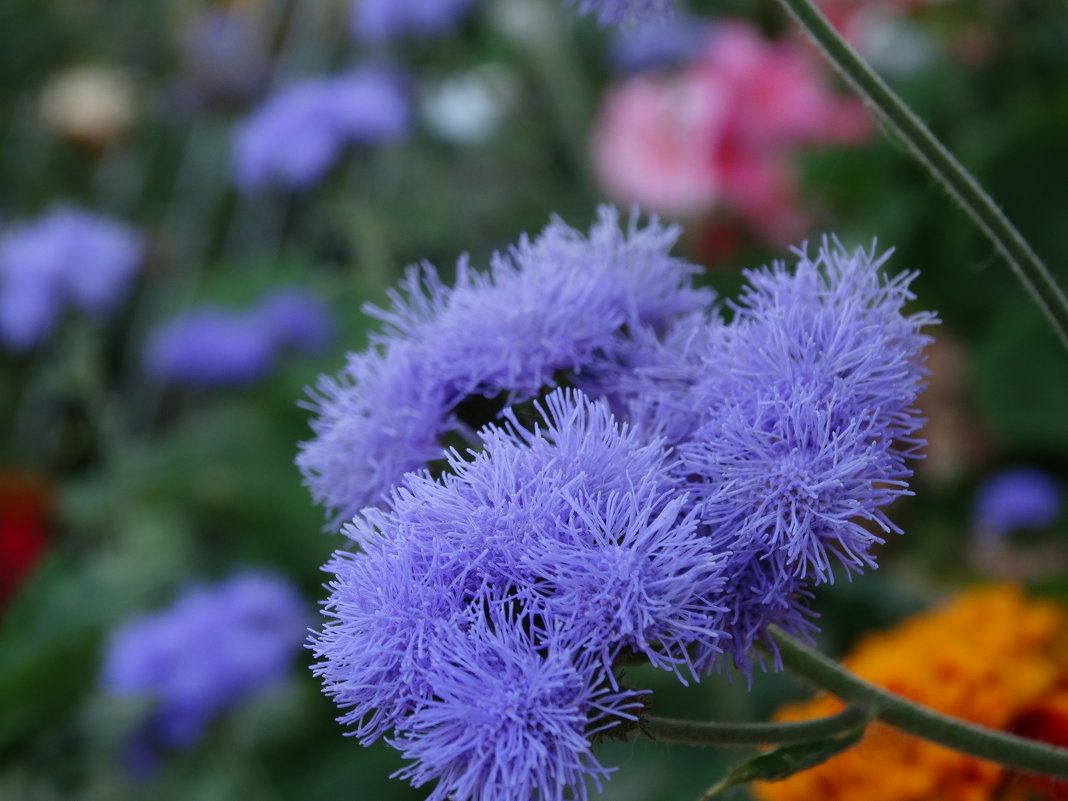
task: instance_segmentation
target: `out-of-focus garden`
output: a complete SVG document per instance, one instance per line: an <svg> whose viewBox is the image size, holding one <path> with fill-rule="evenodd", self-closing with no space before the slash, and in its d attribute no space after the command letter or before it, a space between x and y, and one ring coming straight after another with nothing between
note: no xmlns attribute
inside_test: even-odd
<svg viewBox="0 0 1068 801"><path fill-rule="evenodd" d="M383 324L361 311L367 302L388 308L387 289L423 259L451 281L462 253L483 270L492 254L544 229L554 215L586 232L603 202L683 226L673 254L700 267L694 282L730 299L743 284L742 270L796 257L789 248L836 234L846 247L894 248L888 272L917 271L914 308L937 311L920 405L927 444L909 489L886 513L903 530L877 549L879 571L814 587L820 649L839 658L855 648L855 671L957 716L1068 746L1068 352L987 239L834 74L774 1L692 0L667 24L606 26L561 0L183 0L1 0L0 38L0 799L25 800L223 799L380 801L425 798L431 789L388 777L405 763L384 741L365 748L348 736L312 670L306 631L320 627L324 562L350 544L340 535L335 501L314 496L295 461L317 407L307 388L340 370ZM1068 8L1058 0L822 0L826 15L983 184L1039 252L1063 287L1068 282ZM1066 798L1062 787L893 741L865 741L871 752L814 779L730 791L736 798L920 799ZM599 797L616 801L695 799L740 758L738 752L659 744L637 734L598 746L599 761L618 768ZM713 674L685 688L671 672L628 666L627 677L654 691L657 714L712 720L763 720L812 693L782 673ZM880 642L861 638L953 600L957 606Z"/></svg>

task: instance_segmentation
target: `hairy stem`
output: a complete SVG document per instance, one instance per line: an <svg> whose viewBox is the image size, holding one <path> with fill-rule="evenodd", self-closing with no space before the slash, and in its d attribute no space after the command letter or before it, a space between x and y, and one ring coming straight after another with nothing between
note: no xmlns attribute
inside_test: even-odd
<svg viewBox="0 0 1068 801"><path fill-rule="evenodd" d="M777 627L773 626L768 628L777 646L785 667L810 683L849 704L872 710L875 718L897 729L966 754L1024 772L1068 780L1068 750L997 731L946 716L886 691L855 676L814 649L795 640Z"/></svg>
<svg viewBox="0 0 1068 801"><path fill-rule="evenodd" d="M811 0L779 0L780 3L816 44L830 62L891 130L906 143L913 154L956 201L993 243L1052 323L1064 344L1068 347L1068 300L1042 261L1023 237L974 178L930 131L926 126L835 30Z"/></svg>
<svg viewBox="0 0 1068 801"><path fill-rule="evenodd" d="M771 745L802 742L826 738L845 733L863 725L870 716L861 708L850 708L835 715L808 721L781 723L729 723L703 722L650 716L644 717L640 728L644 735L654 741L699 746L744 746Z"/></svg>

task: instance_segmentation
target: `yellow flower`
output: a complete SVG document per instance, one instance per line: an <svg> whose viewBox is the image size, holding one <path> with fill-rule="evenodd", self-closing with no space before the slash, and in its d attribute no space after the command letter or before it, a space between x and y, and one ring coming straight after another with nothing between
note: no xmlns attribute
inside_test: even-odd
<svg viewBox="0 0 1068 801"><path fill-rule="evenodd" d="M912 618L891 631L864 638L843 662L853 673L892 692L949 715L997 729L1009 729L1020 716L1056 692L1068 665L1068 611L1053 603L1029 600L1015 586L993 585L966 592L940 609ZM859 745L817 767L780 782L754 785L755 796L766 801L989 801L1006 778L1006 769L876 724L870 727ZM810 701L782 708L775 719L789 721L816 718L842 710L841 701L821 694Z"/></svg>

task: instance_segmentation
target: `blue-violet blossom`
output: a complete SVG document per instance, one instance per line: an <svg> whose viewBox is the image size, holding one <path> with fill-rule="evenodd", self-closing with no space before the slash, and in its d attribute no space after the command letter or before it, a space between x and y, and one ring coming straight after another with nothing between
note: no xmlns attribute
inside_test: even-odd
<svg viewBox="0 0 1068 801"><path fill-rule="evenodd" d="M625 733L640 715L639 691L625 687L617 670L621 658L639 657L687 682L730 661L751 675L754 644L768 644L771 623L803 636L813 632L810 585L877 566L872 549L896 528L885 507L903 494L923 443L915 401L924 384L925 327L938 321L930 312L906 313L913 273L884 277L886 255L825 240L813 258L800 249L797 265L751 271L739 300L720 306L690 283L692 268L666 255L677 232L654 225L620 234L616 213L604 209L587 239L556 220L538 237L494 257L489 274L473 272L461 259L456 287L447 289L430 266L410 270L390 309L370 309L385 325L339 379L324 379L314 399L316 440L304 444L299 462L317 498L353 519L344 531L358 549L337 551L325 569L333 574L324 627L313 637L317 673L344 713L340 719L364 745L384 737L411 761L399 774L417 786L437 779L432 801L558 801L584 798L608 773L590 753L594 733ZM465 453L443 447L444 438L459 432L472 444ZM473 399L489 406L481 421L467 419ZM529 423L527 400L538 415Z"/></svg>
<svg viewBox="0 0 1068 801"><path fill-rule="evenodd" d="M432 800L585 798L585 778L597 782L606 772L591 756L591 735L635 718L637 692L620 687L614 660L635 653L683 678L699 674L720 654L725 607L718 603L725 559L700 532L685 495L676 492L671 463L661 443L616 422L607 406L573 390L557 389L538 407L542 421L529 430L512 414L480 431L484 447L468 461L454 451L448 454L451 470L438 481L423 473L409 473L383 509L367 508L344 530L361 551L337 551L326 569L334 574L325 611L330 619L313 642L325 690L347 712L340 718L365 745L393 731L391 742L414 762L401 773L416 785L438 778Z"/></svg>
<svg viewBox="0 0 1068 801"><path fill-rule="evenodd" d="M1004 471L987 480L977 491L974 513L976 530L981 536L990 537L1003 536L1022 529L1042 529L1052 524L1060 513L1063 501L1061 488L1053 477L1035 468L1018 468Z"/></svg>
<svg viewBox="0 0 1068 801"><path fill-rule="evenodd" d="M286 88L267 99L243 124L236 134L233 147L234 178L239 190L253 192L273 187L296 190L308 189L319 182L338 162L349 147L378 145L396 141L408 133L411 113L410 102L397 72L383 68L367 66L336 77L309 80Z"/></svg>
<svg viewBox="0 0 1068 801"><path fill-rule="evenodd" d="M308 353L320 352L332 339L334 328L332 313L322 300L309 292L293 288L280 288L268 294L254 307L245 311L207 304L194 307L160 326L149 337L144 356L146 371L162 381L190 386L240 386L260 380L273 370L282 351L293 350Z"/></svg>
<svg viewBox="0 0 1068 801"><path fill-rule="evenodd" d="M207 726L223 711L282 680L299 652L307 621L303 601L292 586L278 576L264 572L248 571L236 574L217 585L191 587L168 608L129 620L112 633L106 651L101 680L104 691L115 696L145 696L154 702L153 712L137 734L153 749L189 747L202 736Z"/></svg>
<svg viewBox="0 0 1068 801"><path fill-rule="evenodd" d="M48 336L67 307L74 307L98 317L109 314L123 298L143 257L144 247L142 237L126 225L102 216L74 208L59 208L35 221L14 226L0 234L0 340L12 349L25 350L38 344Z"/></svg>
<svg viewBox="0 0 1068 801"><path fill-rule="evenodd" d="M636 338L668 332L676 320L710 303L711 292L692 287L693 266L668 254L680 230L653 222L641 229L634 217L622 232L617 211L604 206L587 237L556 219L535 239L524 238L509 250L492 255L489 272L472 270L465 257L458 263L455 287L446 287L429 264L410 268L400 291L391 291L392 308L365 308L385 325L366 352L350 355L348 365L336 378L323 377L312 397L314 439L304 443L297 461L316 499L335 512L337 521L351 518L362 506L381 502L404 474L443 457L443 442L456 431L467 436L486 420L465 421L463 404L473 399L516 403L528 400L562 380L594 374L601 367L625 358Z"/></svg>

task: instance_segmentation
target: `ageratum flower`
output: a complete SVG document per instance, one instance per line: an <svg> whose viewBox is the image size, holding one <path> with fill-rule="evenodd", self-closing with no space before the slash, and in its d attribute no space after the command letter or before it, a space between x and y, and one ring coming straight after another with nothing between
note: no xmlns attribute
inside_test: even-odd
<svg viewBox="0 0 1068 801"><path fill-rule="evenodd" d="M1033 468L1018 468L1000 473L984 483L977 492L974 514L976 530L981 536L992 537L1003 536L1021 529L1040 529L1048 527L1057 519L1062 507L1062 492L1056 481L1048 474Z"/></svg>
<svg viewBox="0 0 1068 801"><path fill-rule="evenodd" d="M129 620L113 633L106 651L101 683L106 693L119 696L144 696L155 701L154 711L139 734L153 747L170 748L187 747L200 738L209 724L224 710L282 680L299 650L306 622L302 600L288 583L268 573L246 572L235 575L216 586L198 586L187 591L169 608Z"/></svg>
<svg viewBox="0 0 1068 801"><path fill-rule="evenodd" d="M281 287L273 290L259 301L252 314L269 333L276 349L291 349L307 353L321 352L333 339L335 334L335 321L332 311L319 295L296 287Z"/></svg>
<svg viewBox="0 0 1068 801"><path fill-rule="evenodd" d="M603 780L611 773L591 755L590 737L600 729L617 725L622 720L634 721L640 705L635 692L614 689L604 681L600 664L588 653L554 640L540 647L526 630L537 626L533 621L513 621L494 606L485 620L465 631L451 630L428 657L427 671L433 678L434 694L406 719L391 742L411 763L396 774L416 787L438 780L428 800L525 801L529 799L586 799L590 783L599 791Z"/></svg>
<svg viewBox="0 0 1068 801"><path fill-rule="evenodd" d="M639 652L660 668L697 674L694 656L719 653L725 609L715 602L724 583L723 557L708 538L699 536L694 515L685 512L686 497L677 493L664 447L617 423L606 406L573 391L558 390L547 397L539 427L524 429L514 415L480 432L486 446L468 462L452 451L448 458L452 472L435 481L425 474L409 474L383 510L368 508L345 530L362 551L338 551L326 569L335 575L325 609L329 620L313 642L325 691L347 712L340 718L365 745L393 730L392 742L414 761L402 774L418 786L435 778L440 781L432 798L480 799L585 798L584 776L598 781L605 773L589 753L595 732L634 718L635 692L620 688L613 666L619 656Z"/></svg>
<svg viewBox="0 0 1068 801"><path fill-rule="evenodd" d="M235 136L233 148L234 179L240 191L253 192L275 187L296 190L308 189L325 177L349 147L379 145L395 141L406 135L410 124L410 103L396 73L379 68L363 67L339 76L308 81L293 85L270 97L245 121Z"/></svg>
<svg viewBox="0 0 1068 801"><path fill-rule="evenodd" d="M836 565L854 573L876 565L873 550L887 532L899 532L884 507L908 492L908 459L917 458L924 441L917 435L922 421L914 407L925 373L921 351L930 339L920 331L936 319L929 313L905 314L912 273L885 279L880 268L887 257L863 250L847 251L835 242L825 242L814 259L803 253L795 270L782 266L747 273L749 284L733 307L734 319L724 324L716 310L686 319L661 339L645 339L627 364L601 376L601 392L615 399L625 419L668 440L679 454L678 479L694 500L703 529L729 557L724 604L730 607L731 656L746 670L752 644L773 621L800 635L810 629L807 584L833 580Z"/></svg>
<svg viewBox="0 0 1068 801"><path fill-rule="evenodd" d="M930 339L920 331L937 320L930 313L904 313L914 273L885 278L879 269L887 257L860 249L850 252L835 242L824 242L814 260L802 251L793 271L782 265L746 273L749 284L734 307L735 319L717 331L690 389L674 387L661 406L646 402L654 416L683 404L695 411L692 432L679 444L680 474L696 500L699 518L719 547L732 553L733 575L747 575L727 602L743 618L756 602L758 625L765 609L776 608L799 625L804 617L804 583L832 581L836 564L850 574L876 565L872 550L887 533L901 531L885 514L885 506L909 492L907 459L917 458L924 441L917 434L923 422L913 405L926 375L921 352ZM756 626L735 634L732 646L739 655L749 649Z"/></svg>
<svg viewBox="0 0 1068 801"><path fill-rule="evenodd" d="M260 380L274 369L283 350L291 350L312 353L322 350L333 335L333 319L330 311L319 297L301 290L283 288L272 291L251 309L244 311L208 304L192 308L159 327L149 338L144 357L147 371L162 381L190 386L240 386Z"/></svg>
<svg viewBox="0 0 1068 801"><path fill-rule="evenodd" d="M351 8L350 27L354 36L361 41L378 44L385 43L402 36L431 37L446 34L456 27L473 4L474 0L355 0Z"/></svg>
<svg viewBox="0 0 1068 801"><path fill-rule="evenodd" d="M165 382L193 386L238 386L253 383L265 377L274 368L275 356L270 333L253 318L222 306L204 305L187 311L166 323L152 334L148 341L144 355L146 369L152 376Z"/></svg>
<svg viewBox="0 0 1068 801"><path fill-rule="evenodd" d="M37 345L49 335L65 309L72 306L100 318L114 309L125 293L143 257L144 247L140 236L126 225L98 215L73 208L60 208L35 221L12 227L0 235L0 339L10 348L24 350Z"/></svg>
<svg viewBox="0 0 1068 801"><path fill-rule="evenodd" d="M468 437L503 403L527 401L562 380L594 375L599 368L625 359L637 337L669 331L675 320L707 305L712 295L691 285L692 265L667 255L680 231L654 222L641 229L635 219L621 232L617 211L604 207L587 237L556 219L541 234L492 257L489 272L478 272L461 258L455 287L446 287L429 264L411 268L389 309L366 308L385 325L368 351L350 356L348 366L335 378L322 378L312 398L314 440L304 443L297 461L316 499L335 512L339 521L350 518L364 505L380 502L403 474L443 457L442 442L459 431ZM479 402L491 412L473 413Z"/></svg>

